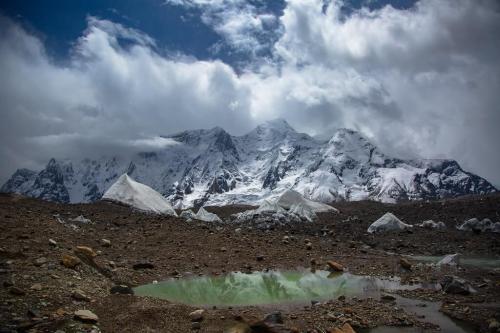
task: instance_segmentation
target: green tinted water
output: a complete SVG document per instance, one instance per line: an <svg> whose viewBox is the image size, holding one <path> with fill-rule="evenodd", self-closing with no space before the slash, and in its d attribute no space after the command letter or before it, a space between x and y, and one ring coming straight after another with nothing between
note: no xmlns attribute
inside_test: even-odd
<svg viewBox="0 0 500 333"><path fill-rule="evenodd" d="M140 296L149 296L168 300L172 302L194 305L242 306L249 305L285 303L297 303L332 299L342 296L379 297L381 290L416 289L422 285L402 285L398 279L383 279L367 276L358 276L347 273L333 275L326 271L317 271L313 273L307 270L282 272L278 271L262 272L256 272L249 274L239 272L231 273L225 276L207 277L209 276L181 279L173 279L158 283L140 286L134 289L136 294Z"/></svg>

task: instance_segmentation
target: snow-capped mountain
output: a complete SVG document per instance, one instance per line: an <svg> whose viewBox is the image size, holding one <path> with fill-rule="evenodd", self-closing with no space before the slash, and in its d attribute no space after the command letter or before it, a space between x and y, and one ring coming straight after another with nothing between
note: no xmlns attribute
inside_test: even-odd
<svg viewBox="0 0 500 333"><path fill-rule="evenodd" d="M139 153L130 158L113 156L77 161L51 159L44 170L37 172L21 168L0 188L1 192L15 192L43 199L61 202L89 202L97 200L125 172L139 182L148 185L168 198L176 208L204 205L223 205L237 203L259 204L263 200L277 197L287 189L293 189L313 200L325 202L368 199L387 202L403 200L434 199L471 194L483 194L495 192L495 188L483 178L462 170L455 160L403 160L387 156L359 133L348 129L341 129L335 132L329 140L315 139L306 134L298 133L285 120L275 120L264 123L244 136L232 136L219 127L207 130L192 130L166 136L173 143L160 151Z"/></svg>

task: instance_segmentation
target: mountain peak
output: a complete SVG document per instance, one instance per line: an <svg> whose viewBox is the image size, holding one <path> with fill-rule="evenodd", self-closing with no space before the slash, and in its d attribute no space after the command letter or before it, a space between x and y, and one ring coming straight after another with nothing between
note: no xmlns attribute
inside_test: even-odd
<svg viewBox="0 0 500 333"><path fill-rule="evenodd" d="M275 130L281 132L295 132L295 129L289 125L289 123L285 120L281 118L276 118L274 119L268 120L263 123L256 128L258 128Z"/></svg>

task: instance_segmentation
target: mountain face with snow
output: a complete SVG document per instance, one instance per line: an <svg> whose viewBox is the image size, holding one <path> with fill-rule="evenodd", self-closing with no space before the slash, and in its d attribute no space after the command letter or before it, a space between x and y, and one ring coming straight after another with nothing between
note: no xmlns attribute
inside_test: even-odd
<svg viewBox="0 0 500 333"><path fill-rule="evenodd" d="M219 127L207 130L192 130L166 136L173 143L159 151L138 153L131 157L107 156L97 159L85 159L78 161L51 159L44 170L39 172L23 169L18 169L0 190L4 192L15 192L42 199L60 202L91 202L100 199L106 190L124 173L149 186L163 195L177 208L207 205L224 205L238 203L258 205L265 199L275 199L288 189L293 189L309 199L328 203L340 200L371 200L390 202L409 200L436 199L472 194L486 194L498 191L484 179L461 169L458 163L452 160L406 160L390 157L382 152L359 133L348 129L337 130L329 140L322 140L297 132L284 120L275 120L262 124L244 136L232 136Z"/></svg>

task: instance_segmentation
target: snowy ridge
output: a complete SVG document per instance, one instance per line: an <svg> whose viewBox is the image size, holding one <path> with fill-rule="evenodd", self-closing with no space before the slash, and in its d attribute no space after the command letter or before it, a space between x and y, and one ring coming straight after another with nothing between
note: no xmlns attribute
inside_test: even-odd
<svg viewBox="0 0 500 333"><path fill-rule="evenodd" d="M288 189L293 189L309 200L327 203L342 200L373 200L385 202L395 202L403 200L437 199L464 195L493 193L497 190L484 179L461 169L457 162L452 160L403 160L387 156L359 133L348 129L341 129L334 132L329 140L316 139L306 134L296 132L286 121L279 119L262 124L244 136L232 136L219 127L206 130L192 130L164 136L176 143L168 146L159 151L137 153L129 158L113 156L77 161L51 159L45 169L39 172L20 168L1 188L1 192L14 192L42 199L60 202L90 202L98 200L120 175L126 173L137 181L149 186L168 199L175 208L200 207L204 205L223 205L239 203L257 205L266 200L275 200Z"/></svg>

